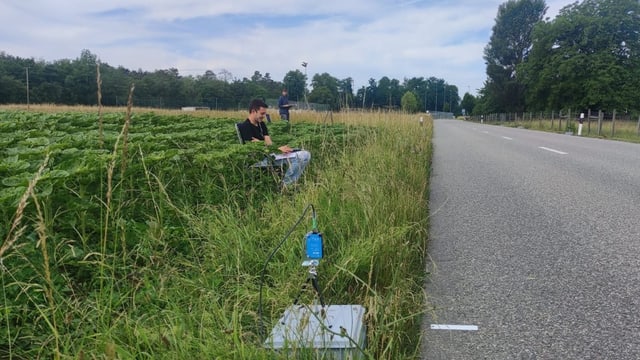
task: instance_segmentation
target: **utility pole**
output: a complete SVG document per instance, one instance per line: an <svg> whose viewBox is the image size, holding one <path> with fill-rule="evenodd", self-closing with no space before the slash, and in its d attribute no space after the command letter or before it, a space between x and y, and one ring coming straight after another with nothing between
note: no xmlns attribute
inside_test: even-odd
<svg viewBox="0 0 640 360"><path fill-rule="evenodd" d="M307 90L306 86L307 74L307 69L308 63L303 61L301 65L303 66L305 70L305 74L304 93L304 97L307 110L309 109L309 106L307 98Z"/></svg>
<svg viewBox="0 0 640 360"><path fill-rule="evenodd" d="M428 87L426 81L425 83L425 87L424 100L425 112L429 111L428 110L427 105L427 101Z"/></svg>
<svg viewBox="0 0 640 360"><path fill-rule="evenodd" d="M363 97L362 108L364 111L365 107L366 93L367 92L366 87L363 86Z"/></svg>
<svg viewBox="0 0 640 360"><path fill-rule="evenodd" d="M443 85L443 106L442 111L445 112L446 97L447 93L447 85L445 82Z"/></svg>
<svg viewBox="0 0 640 360"><path fill-rule="evenodd" d="M29 67L26 67L26 86L27 104L27 109L28 111L30 107L29 86Z"/></svg>
<svg viewBox="0 0 640 360"><path fill-rule="evenodd" d="M435 86L435 99L434 112L437 112L438 95L437 97L438 93L437 94L438 90L438 85L436 81Z"/></svg>

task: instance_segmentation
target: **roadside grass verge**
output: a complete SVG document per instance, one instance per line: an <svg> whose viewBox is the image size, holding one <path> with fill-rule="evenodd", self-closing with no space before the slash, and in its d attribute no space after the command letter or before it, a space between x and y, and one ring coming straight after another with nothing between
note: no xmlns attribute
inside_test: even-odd
<svg viewBox="0 0 640 360"><path fill-rule="evenodd" d="M593 120L589 122L585 120L583 125L582 136L596 138L638 143L640 143L640 135L637 121L627 121L617 120L614 124L611 120L603 121L599 132L598 129L598 122ZM573 132L576 136L578 125L577 121L571 121L567 126L567 120L563 119L561 123L558 119L553 120L549 119L539 120L536 119L532 120L523 120L504 122L484 122L487 124L512 127L521 127L527 129L559 133L564 133L568 130Z"/></svg>

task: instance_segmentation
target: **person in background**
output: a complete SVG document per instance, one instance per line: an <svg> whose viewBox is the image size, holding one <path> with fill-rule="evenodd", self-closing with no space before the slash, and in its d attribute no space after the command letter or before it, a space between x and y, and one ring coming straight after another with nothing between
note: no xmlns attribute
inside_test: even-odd
<svg viewBox="0 0 640 360"><path fill-rule="evenodd" d="M288 93L286 89L282 89L282 94L279 98L278 103L279 110L279 114L282 120L287 121L289 121L290 117L290 113L289 112L291 105L288 100Z"/></svg>
<svg viewBox="0 0 640 360"><path fill-rule="evenodd" d="M273 143L264 120L268 106L263 100L255 99L251 101L249 108L249 115L247 119L238 125L238 129L244 142L264 142L266 146L272 146ZM287 163L288 167L285 173L281 184L286 187L297 182L311 158L311 154L305 150L292 149L288 145L284 145L277 148L282 154L275 156L275 165L279 166ZM266 159L255 165L262 166L267 166L270 159Z"/></svg>

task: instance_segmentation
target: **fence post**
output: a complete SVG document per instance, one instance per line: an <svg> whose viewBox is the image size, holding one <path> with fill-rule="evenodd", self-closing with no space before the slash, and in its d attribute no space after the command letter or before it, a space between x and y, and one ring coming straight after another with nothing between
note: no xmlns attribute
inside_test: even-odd
<svg viewBox="0 0 640 360"><path fill-rule="evenodd" d="M603 113L602 110L599 110L598 117L598 128L597 135L600 136L601 136L602 126L603 117Z"/></svg>
<svg viewBox="0 0 640 360"><path fill-rule="evenodd" d="M567 123L566 127L568 128L570 127L572 123L572 119L571 114L572 116L572 111L570 108L568 112Z"/></svg>
<svg viewBox="0 0 640 360"><path fill-rule="evenodd" d="M637 133L640 137L640 115L639 117L637 127Z"/></svg>
<svg viewBox="0 0 640 360"><path fill-rule="evenodd" d="M551 130L553 130L554 126L554 122L555 112L556 111L552 110L551 117Z"/></svg>
<svg viewBox="0 0 640 360"><path fill-rule="evenodd" d="M611 129L611 137L613 138L615 135L615 128L616 114L616 110L614 109L613 113Z"/></svg>
<svg viewBox="0 0 640 360"><path fill-rule="evenodd" d="M540 112L540 115L538 121L539 119L539 127L542 128L542 122L543 112ZM640 121L639 122L640 124Z"/></svg>
<svg viewBox="0 0 640 360"><path fill-rule="evenodd" d="M589 136L590 134L590 130L591 114L591 109L588 109L588 127L587 132Z"/></svg>
<svg viewBox="0 0 640 360"><path fill-rule="evenodd" d="M562 112L560 109L559 113L558 126L558 130L561 131L562 129Z"/></svg>

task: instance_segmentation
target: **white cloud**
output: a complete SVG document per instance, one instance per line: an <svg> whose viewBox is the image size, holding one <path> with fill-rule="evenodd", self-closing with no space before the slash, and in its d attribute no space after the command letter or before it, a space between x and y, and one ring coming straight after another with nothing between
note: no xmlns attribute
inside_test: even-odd
<svg viewBox="0 0 640 360"><path fill-rule="evenodd" d="M488 41L500 1L452 0L447 1L411 0L342 1L256 0L230 1L176 0L67 0L63 3L40 0L10 0L0 3L0 50L12 55L49 61L78 58L82 49L88 49L110 65L152 71L158 69L178 68L183 75L198 75L209 69L218 72L224 68L239 78L251 76L255 70L271 74L272 79L281 80L289 70L302 69L300 62L308 62L308 75L326 72L338 78L353 77L357 88L367 84L369 78L379 79L383 76L398 79L435 76L459 87L460 92L479 89L485 80L483 49ZM554 17L567 0L547 1L550 8L549 15Z"/></svg>

